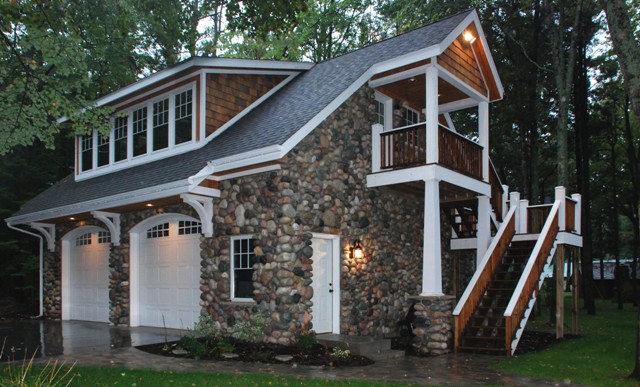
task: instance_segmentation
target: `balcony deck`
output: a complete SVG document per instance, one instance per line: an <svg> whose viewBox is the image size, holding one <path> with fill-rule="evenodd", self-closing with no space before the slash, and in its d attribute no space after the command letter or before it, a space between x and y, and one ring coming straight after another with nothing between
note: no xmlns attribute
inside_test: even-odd
<svg viewBox="0 0 640 387"><path fill-rule="evenodd" d="M421 123L381 133L381 145L380 150L381 170L390 170L412 167L426 164L426 123ZM482 180L482 146L444 127L439 127L438 140L438 164L460 173Z"/></svg>

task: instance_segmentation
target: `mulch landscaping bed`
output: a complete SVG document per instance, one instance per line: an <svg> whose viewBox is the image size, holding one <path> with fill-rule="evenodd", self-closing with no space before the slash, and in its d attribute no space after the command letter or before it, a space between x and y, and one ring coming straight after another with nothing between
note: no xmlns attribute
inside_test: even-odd
<svg viewBox="0 0 640 387"><path fill-rule="evenodd" d="M252 343L236 340L231 341L234 348L231 353L238 356L233 358L228 354L220 353L220 351L210 351L200 357L201 360L233 361L290 364L335 367L367 366L375 362L364 356L351 354L343 359L332 356L332 350L321 344L315 344L308 348L303 349L299 347L265 343ZM194 356L182 350L178 341L140 346L135 348L143 351L164 356L187 358L193 358ZM291 359L283 361L275 358L279 356L291 356Z"/></svg>

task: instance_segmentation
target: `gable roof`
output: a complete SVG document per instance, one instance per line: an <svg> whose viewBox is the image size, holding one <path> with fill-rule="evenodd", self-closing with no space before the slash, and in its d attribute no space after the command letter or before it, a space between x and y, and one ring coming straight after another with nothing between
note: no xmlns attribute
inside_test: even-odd
<svg viewBox="0 0 640 387"><path fill-rule="evenodd" d="M316 126L368 80L375 71L384 71L388 62L404 58L408 61L415 61L415 56L428 57L441 53L455 36L472 21L480 28L477 13L473 10L469 10L431 24L317 64L298 75L290 82L203 147L193 151L81 181L75 181L73 175L68 176L27 203L6 222L14 224L25 223L122 205L184 193L193 182L193 176L205 176L220 170L229 169L239 161L277 160L281 158Z"/></svg>

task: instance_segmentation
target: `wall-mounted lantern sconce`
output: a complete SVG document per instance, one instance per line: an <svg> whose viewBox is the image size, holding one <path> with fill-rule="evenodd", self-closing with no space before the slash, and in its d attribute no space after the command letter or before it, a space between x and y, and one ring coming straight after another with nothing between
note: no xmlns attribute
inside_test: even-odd
<svg viewBox="0 0 640 387"><path fill-rule="evenodd" d="M344 251L346 258L354 258L358 259L363 258L364 254L363 248L359 239L356 239L353 243L352 245L347 244L344 250Z"/></svg>

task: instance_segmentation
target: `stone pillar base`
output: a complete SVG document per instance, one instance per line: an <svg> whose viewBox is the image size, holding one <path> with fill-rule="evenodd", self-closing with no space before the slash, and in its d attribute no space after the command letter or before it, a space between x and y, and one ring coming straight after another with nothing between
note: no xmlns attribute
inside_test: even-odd
<svg viewBox="0 0 640 387"><path fill-rule="evenodd" d="M413 296L409 298L410 302L415 303L415 316L413 332L415 336L412 344L417 353L432 356L442 355L453 351L453 332L454 322L452 313L456 303L455 296L444 295L446 296Z"/></svg>

